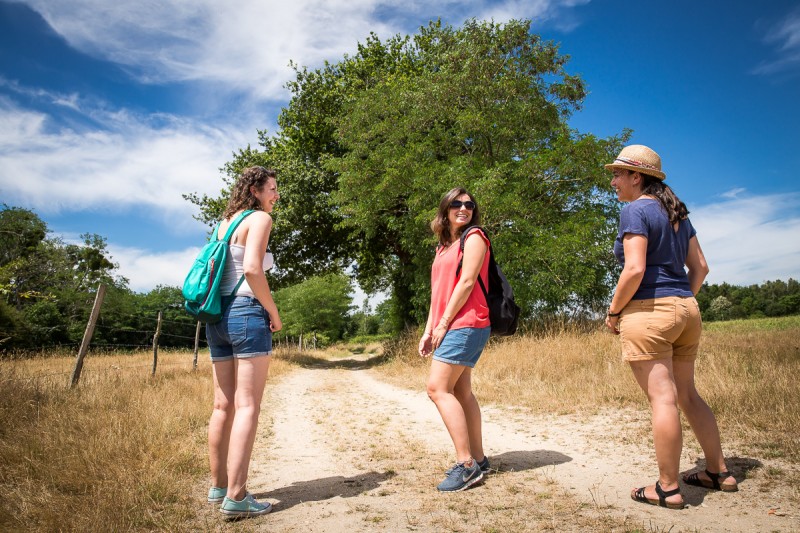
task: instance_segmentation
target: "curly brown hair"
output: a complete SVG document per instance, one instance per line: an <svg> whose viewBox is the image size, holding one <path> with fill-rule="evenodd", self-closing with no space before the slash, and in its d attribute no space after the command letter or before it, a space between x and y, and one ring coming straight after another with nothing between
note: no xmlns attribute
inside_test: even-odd
<svg viewBox="0 0 800 533"><path fill-rule="evenodd" d="M257 198L252 195L251 187L255 187L259 193L270 178L276 179L276 172L271 169L267 169L261 166L251 166L243 170L235 182L226 208L223 214L223 218L227 219L237 212L243 210L260 210L261 206Z"/></svg>
<svg viewBox="0 0 800 533"><path fill-rule="evenodd" d="M686 206L677 196L672 189L661 180L652 176L640 173L643 179L642 193L656 197L667 215L671 224L675 224L680 221L688 217L689 212Z"/></svg>
<svg viewBox="0 0 800 533"><path fill-rule="evenodd" d="M443 196L436 214L430 225L431 229L437 237L440 245L443 246L450 244L450 224L448 216L451 202L460 196L465 194L469 196L470 200L475 203L476 207L472 212L472 217L468 225L462 228L458 233L457 238L468 228L472 226L480 225L480 212L478 204L472 194L462 187L457 187L452 189Z"/></svg>

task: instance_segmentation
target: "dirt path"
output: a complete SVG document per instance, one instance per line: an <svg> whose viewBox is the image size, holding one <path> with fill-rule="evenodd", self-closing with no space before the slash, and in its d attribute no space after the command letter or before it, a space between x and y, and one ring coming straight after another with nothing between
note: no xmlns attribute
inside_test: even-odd
<svg viewBox="0 0 800 533"><path fill-rule="evenodd" d="M629 498L630 486L655 479L655 467L649 442L621 442L619 436L626 423L645 424L641 413L615 413L581 419L571 416L542 417L504 408L484 407L484 443L496 472L475 488L458 494L439 494L434 488L453 459L452 445L435 408L422 390L408 391L381 382L378 373L353 359L313 368L301 368L268 386L248 487L257 496L275 504L271 515L241 524L249 530L311 532L394 531L579 531L603 530L688 531L800 531L798 511L789 508L787 493L775 488L764 493L755 481L743 480L736 495L690 488L683 489L689 509L674 511L633 503ZM743 472L753 461L739 460L734 471ZM682 465L692 465L691 458L685 457Z"/></svg>

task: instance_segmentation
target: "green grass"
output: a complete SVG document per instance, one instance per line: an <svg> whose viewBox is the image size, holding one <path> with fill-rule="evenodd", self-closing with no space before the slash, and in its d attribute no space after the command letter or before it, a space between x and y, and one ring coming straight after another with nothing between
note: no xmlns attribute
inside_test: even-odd
<svg viewBox="0 0 800 533"><path fill-rule="evenodd" d="M740 332L765 330L778 331L800 328L800 315L793 315L793 316L746 319L741 319L724 321L704 322L704 328L706 332Z"/></svg>

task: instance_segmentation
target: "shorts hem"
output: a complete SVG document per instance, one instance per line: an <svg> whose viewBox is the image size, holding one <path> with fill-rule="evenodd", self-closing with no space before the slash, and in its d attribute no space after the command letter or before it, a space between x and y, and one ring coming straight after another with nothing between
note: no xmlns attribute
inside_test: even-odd
<svg viewBox="0 0 800 533"><path fill-rule="evenodd" d="M273 355L271 350L267 352L261 352L241 354L235 354L227 356L214 357L210 357L211 362L221 362L230 361L234 359L250 359L263 356L269 356Z"/></svg>
<svg viewBox="0 0 800 533"><path fill-rule="evenodd" d="M266 352L261 352L242 354L236 354L235 357L239 359L247 359L259 357L264 356L269 356L273 355L271 350Z"/></svg>
<svg viewBox="0 0 800 533"><path fill-rule="evenodd" d="M628 362L645 361L650 361L664 359L670 359L684 361L692 361L696 359L696 354L686 355L676 355L670 351L665 352L630 354L623 354L623 360Z"/></svg>
<svg viewBox="0 0 800 533"><path fill-rule="evenodd" d="M440 362L453 365L466 367L473 368L475 367L476 362L466 361L460 361L456 360L448 359L434 355L432 359Z"/></svg>

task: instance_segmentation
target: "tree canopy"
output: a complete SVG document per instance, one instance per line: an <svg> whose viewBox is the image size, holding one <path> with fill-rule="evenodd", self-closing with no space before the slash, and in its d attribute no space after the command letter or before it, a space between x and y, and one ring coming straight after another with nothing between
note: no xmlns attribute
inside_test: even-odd
<svg viewBox="0 0 800 533"><path fill-rule="evenodd" d="M260 150L242 149L226 167L228 185L244 166L263 163L277 169L282 198L275 211L276 227L271 244L281 271L276 283L290 283L352 264L359 283L367 290L390 289L395 310L408 323L424 320L428 299L430 265L435 241L428 227L442 194L454 186L464 186L477 197L499 261L511 281L522 307L529 315L537 310L559 311L569 306L585 309L602 306L609 293L616 264L610 252L619 208L603 168L628 138L629 131L605 140L573 130L566 121L580 107L587 90L583 80L566 72L567 57L559 54L558 46L530 32L530 21L513 21L503 24L470 20L458 29L434 21L411 36L396 36L383 41L372 33L353 55L313 70L295 66L296 80L287 83L293 97L279 117L280 130L272 137L260 131ZM200 219L209 222L220 216L227 189L218 198L186 196L201 207Z"/></svg>

